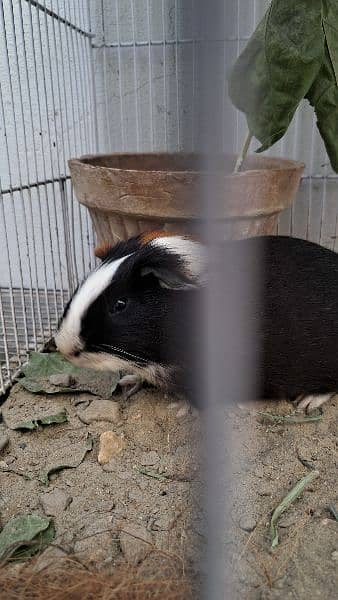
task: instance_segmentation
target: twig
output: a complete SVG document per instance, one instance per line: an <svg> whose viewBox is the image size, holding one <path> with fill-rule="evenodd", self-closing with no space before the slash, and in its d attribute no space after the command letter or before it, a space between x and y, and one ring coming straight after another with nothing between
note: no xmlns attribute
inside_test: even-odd
<svg viewBox="0 0 338 600"><path fill-rule="evenodd" d="M266 412L262 412L258 411L256 414L264 420L278 424L284 423L293 424L291 423L297 424L301 423L314 422L321 420L323 417L323 413L315 415L307 415L301 416L296 414L284 415L277 415Z"/></svg>
<svg viewBox="0 0 338 600"><path fill-rule="evenodd" d="M234 170L234 173L238 173L240 170L247 153L253 136L252 135L248 129L248 132L245 138L243 145L237 158Z"/></svg>

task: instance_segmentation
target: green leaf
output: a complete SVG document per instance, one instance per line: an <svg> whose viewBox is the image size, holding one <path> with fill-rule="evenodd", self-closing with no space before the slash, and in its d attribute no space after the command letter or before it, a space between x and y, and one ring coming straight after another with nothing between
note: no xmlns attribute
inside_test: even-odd
<svg viewBox="0 0 338 600"><path fill-rule="evenodd" d="M273 0L265 16L234 65L229 78L229 93L232 101L237 108L246 113L249 130L262 144L258 151L265 150L282 137L288 128L299 102L305 97L321 66L324 50L324 34L321 17L321 3L317 0L281 0Z"/></svg>
<svg viewBox="0 0 338 600"><path fill-rule="evenodd" d="M47 425L63 423L68 421L68 418L66 410L64 410L57 414L38 417L34 419L20 422L16 425L11 428L14 430L19 430L23 429L32 430L37 429L39 425L45 426Z"/></svg>
<svg viewBox="0 0 338 600"><path fill-rule="evenodd" d="M332 66L335 76L335 81L338 86L338 6L336 0L322 0L322 12L323 26L326 38L326 41Z"/></svg>
<svg viewBox="0 0 338 600"><path fill-rule="evenodd" d="M0 534L0 561L6 561L10 558L27 558L38 551L42 549L51 542L55 535L54 529L49 518L34 513L32 514L14 517L5 525Z"/></svg>
<svg viewBox="0 0 338 600"><path fill-rule="evenodd" d="M75 366L64 358L60 353L45 353L33 352L30 356L30 361L21 369L25 376L34 379L38 379L42 377L49 377L50 375L63 373L75 375L81 373L81 369Z"/></svg>
<svg viewBox="0 0 338 600"><path fill-rule="evenodd" d="M336 84L335 75L327 46L326 45L325 57L320 72L311 87L306 97L315 110L317 118L317 124L326 146L330 159L334 162L333 167L336 171L338 164L337 157L338 153L337 144L337 135L338 125L337 121L338 107L337 101L338 95L338 88Z"/></svg>
<svg viewBox="0 0 338 600"><path fill-rule="evenodd" d="M28 391L34 393L45 393L49 394L64 393L89 392L108 399L116 389L120 376L119 372L112 373L108 372L98 372L91 369L77 367L68 361L60 354L56 352L52 353L43 353L33 352L28 363L22 369L22 373L26 376L19 380L20 384ZM70 375L73 380L72 384L68 387L60 386L54 384L49 381L50 375Z"/></svg>
<svg viewBox="0 0 338 600"><path fill-rule="evenodd" d="M93 437L88 433L84 447L82 451L79 456L66 460L61 463L54 464L49 466L46 471L39 477L39 481L45 485L49 485L49 479L51 475L65 469L74 468L78 467L82 462L86 456L87 452L91 451L93 447Z"/></svg>

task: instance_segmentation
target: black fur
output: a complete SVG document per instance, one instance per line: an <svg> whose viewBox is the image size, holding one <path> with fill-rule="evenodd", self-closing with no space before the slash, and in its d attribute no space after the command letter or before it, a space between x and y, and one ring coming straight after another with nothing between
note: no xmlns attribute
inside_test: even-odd
<svg viewBox="0 0 338 600"><path fill-rule="evenodd" d="M175 371L166 382L158 382L172 390L186 391L189 376L186 371L187 363L187 335L192 329L192 322L197 293L189 290L169 289L161 287L159 277L152 274L143 274L144 270L151 268L161 275L174 274L178 287L190 282L182 269L183 264L180 258L161 249L140 245L138 238L133 238L127 242L121 242L110 251L103 263L110 262L134 252L119 268L113 282L106 290L91 306L82 320L81 337L85 344L85 350L95 352L101 346L106 352L130 359L140 366L156 363L166 368L175 366ZM114 312L114 305L118 299L127 299L127 307L121 312ZM114 346L122 351L110 350L102 344Z"/></svg>
<svg viewBox="0 0 338 600"><path fill-rule="evenodd" d="M260 351L259 387L264 397L275 397L282 396L292 399L302 394L316 394L338 391L338 254L311 242L285 237L270 237L250 241L246 243L260 246L257 251L264 255L260 296L258 308L262 307L259 320L258 339Z"/></svg>
<svg viewBox="0 0 338 600"><path fill-rule="evenodd" d="M229 258L227 272L220 270L220 276L226 279L225 293L240 294L234 283L239 270L249 279L256 271L259 275L257 294L254 299L238 297L250 319L248 326L255 338L248 358L254 361L258 396L272 398L281 397L294 398L302 394L314 394L338 391L338 255L315 244L301 240L278 236L256 238L233 242L225 242L220 251L220 265L225 252ZM205 342L201 324L201 291L174 289L164 289L154 275L141 275L144 267L155 266L157 270L172 271L184 282L185 278L180 260L162 250L147 246L142 248L136 238L126 243L119 244L105 259L110 261L136 250L135 255L122 264L117 277L100 298L91 306L83 320L81 334L86 344L86 349L94 351L102 343L113 345L140 358L140 365L143 361L176 367L175 375L170 379L169 388L184 391L194 402L201 388L204 368L202 351L196 352ZM225 373L236 364L236 352L243 352L243 344L231 349L231 356L216 357L219 366ZM112 308L117 298L128 298L128 305L124 311L112 314ZM226 336L226 328L237 316L227 314L220 325Z"/></svg>
<svg viewBox="0 0 338 600"><path fill-rule="evenodd" d="M246 279L255 278L254 294L247 298L240 298L240 286L228 292L237 295L237 306L247 318L248 346L242 339L237 348L235 344L226 360L225 368L235 369L238 358L250 361L253 366L252 389L245 391L255 397L296 399L300 395L319 394L338 391L338 255L314 243L294 238L279 236L268 236L223 244L222 252L228 252L227 269L224 278L232 288L238 272ZM224 318L225 323L231 324L238 317L234 314ZM226 335L226 324L220 324ZM253 337L249 344L249 334Z"/></svg>

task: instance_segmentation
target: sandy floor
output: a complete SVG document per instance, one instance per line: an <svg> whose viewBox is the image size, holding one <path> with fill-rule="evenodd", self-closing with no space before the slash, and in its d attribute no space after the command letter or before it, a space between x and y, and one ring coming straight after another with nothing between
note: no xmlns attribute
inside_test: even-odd
<svg viewBox="0 0 338 600"><path fill-rule="evenodd" d="M88 394L46 396L28 393L17 384L1 408L3 421L0 425L0 438L6 434L10 441L0 452L0 514L2 527L12 516L33 512L52 516L56 530L55 546L46 550L39 559L43 565L65 554L70 554L112 572L120 565L131 564L153 569L167 560L179 572L191 573L194 584L198 585L198 561L206 542L204 521L201 512L201 483L199 449L202 433L201 419L197 412L189 412L172 398L164 397L154 390L140 392L127 402L117 394L112 399L113 407L99 406L96 398ZM232 458L231 518L227 541L229 545L235 584L235 598L262 599L288 598L299 599L322 597L328 600L336 598L338 549L337 524L327 506L337 503L337 397L324 408L324 416L319 422L296 424L264 424L255 412L262 409L281 414L291 413L293 407L288 403L255 403L225 411L223 416L234 435L237 450ZM319 470L319 476L280 519L280 545L272 551L268 525L271 512L298 480L309 472L306 464ZM68 413L68 422L25 432L11 429L19 422L36 416L55 414L64 408ZM119 436L122 450L105 465L98 464L99 434L109 430ZM80 462L77 467L64 469L51 475L49 485L40 483L48 470L56 465ZM89 433L94 439L93 447L81 461Z"/></svg>

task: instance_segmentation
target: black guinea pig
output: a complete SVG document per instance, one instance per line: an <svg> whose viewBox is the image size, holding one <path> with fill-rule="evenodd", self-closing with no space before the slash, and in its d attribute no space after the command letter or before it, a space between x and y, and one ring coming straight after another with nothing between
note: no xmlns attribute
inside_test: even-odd
<svg viewBox="0 0 338 600"><path fill-rule="evenodd" d="M194 384L200 385L199 375L203 370L199 353L194 351L203 341L200 310L201 290L206 284L206 260L202 245L192 239L163 232L152 232L100 250L103 262L80 286L67 306L55 339L58 350L77 365L103 370L121 370L131 374L121 380L122 385L136 383L140 379L170 391L182 392L194 402L196 398ZM230 268L226 274L230 290L232 277L240 270L243 276L251 276L259 261L258 292L251 301L250 312L255 324L255 343L256 381L259 397L298 399L301 407L311 410L322 405L338 388L338 255L316 244L295 238L276 236L265 236L223 243L220 253L228 253ZM243 262L243 248L247 257Z"/></svg>
<svg viewBox="0 0 338 600"><path fill-rule="evenodd" d="M96 249L96 255L104 261L77 289L66 308L55 339L57 349L76 365L102 370L119 370L129 373L119 381L122 386L130 386L129 395L137 390L141 381L160 387L165 390L189 395L189 375L194 368L191 347L194 334L197 297L196 291L203 282L205 258L201 244L189 238L164 232L150 232L117 244L113 247L105 246Z"/></svg>

